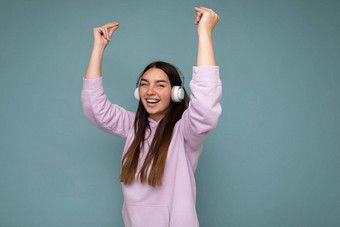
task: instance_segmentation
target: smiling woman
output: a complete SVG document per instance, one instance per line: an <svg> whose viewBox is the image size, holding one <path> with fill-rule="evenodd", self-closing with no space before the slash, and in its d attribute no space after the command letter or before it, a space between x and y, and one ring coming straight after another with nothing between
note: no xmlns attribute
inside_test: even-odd
<svg viewBox="0 0 340 227"><path fill-rule="evenodd" d="M187 109L189 99L183 87L183 95L180 100L174 101L171 94L173 94L181 84L180 71L177 67L169 63L158 61L150 64L142 71L137 80L136 97L139 101L138 109L135 118L135 136L131 145L126 153L123 157L122 166L121 182L128 184L132 183L135 177L135 170L139 163L133 158L139 155L141 149L144 145L146 129L150 129L149 122L153 121L158 125L150 146L149 150L142 167L138 173L137 179L140 176L140 182L147 183L153 187L162 185L162 179L164 172L166 159L173 129L175 125L182 116L183 112ZM146 172L151 168L149 174ZM153 157L157 155L157 158Z"/></svg>
<svg viewBox="0 0 340 227"><path fill-rule="evenodd" d="M85 117L94 125L105 132L127 139L122 156L120 178L124 195L124 201L122 213L125 226L172 227L194 227L199 226L195 205L196 195L196 187L194 175L204 142L211 130L216 127L221 111L220 99L221 95L221 82L219 76L219 69L216 65L211 37L211 33L219 18L217 14L210 9L202 7L194 7L197 15L195 22L198 26L197 30L199 38L197 61L197 66L193 66L193 77L190 83L192 93L190 102L187 94L183 86L182 75L177 67L169 63L158 61L150 64L139 74L135 96L139 101L138 108L136 114L109 102L104 92L101 74L101 68L103 53L113 33L120 25L116 22L109 23L101 27L93 29L94 37L94 44L86 76L83 80L83 88L81 96Z"/></svg>

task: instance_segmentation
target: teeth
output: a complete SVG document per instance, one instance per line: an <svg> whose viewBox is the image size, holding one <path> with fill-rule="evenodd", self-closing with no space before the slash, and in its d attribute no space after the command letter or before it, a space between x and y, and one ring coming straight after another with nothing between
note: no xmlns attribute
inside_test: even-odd
<svg viewBox="0 0 340 227"><path fill-rule="evenodd" d="M145 100L150 103L155 103L159 102L159 100L149 99Z"/></svg>

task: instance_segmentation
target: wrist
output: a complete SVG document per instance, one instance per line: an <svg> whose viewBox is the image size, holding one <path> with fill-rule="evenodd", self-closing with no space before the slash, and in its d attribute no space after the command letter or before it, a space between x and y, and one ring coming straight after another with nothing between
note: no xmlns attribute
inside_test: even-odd
<svg viewBox="0 0 340 227"><path fill-rule="evenodd" d="M101 54L104 53L105 47L104 46L94 45L93 46L92 52Z"/></svg>
<svg viewBox="0 0 340 227"><path fill-rule="evenodd" d="M212 32L207 30L198 30L197 32L199 37L204 37L211 38L212 36Z"/></svg>

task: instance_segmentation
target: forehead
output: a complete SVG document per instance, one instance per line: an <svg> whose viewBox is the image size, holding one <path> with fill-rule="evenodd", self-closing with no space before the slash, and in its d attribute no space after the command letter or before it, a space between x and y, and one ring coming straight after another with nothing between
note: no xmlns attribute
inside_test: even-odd
<svg viewBox="0 0 340 227"><path fill-rule="evenodd" d="M166 73L162 70L157 68L152 68L148 70L143 74L142 79L150 81L164 80L168 82L170 82L168 77Z"/></svg>

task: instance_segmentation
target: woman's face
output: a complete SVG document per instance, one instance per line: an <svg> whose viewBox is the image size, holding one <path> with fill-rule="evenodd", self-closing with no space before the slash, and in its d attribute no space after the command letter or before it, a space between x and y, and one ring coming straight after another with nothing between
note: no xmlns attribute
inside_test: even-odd
<svg viewBox="0 0 340 227"><path fill-rule="evenodd" d="M165 115L165 113L171 101L171 85L167 75L163 70L156 68L151 68L144 73L141 80L139 90L142 103L148 113L153 120L158 121L162 119Z"/></svg>

